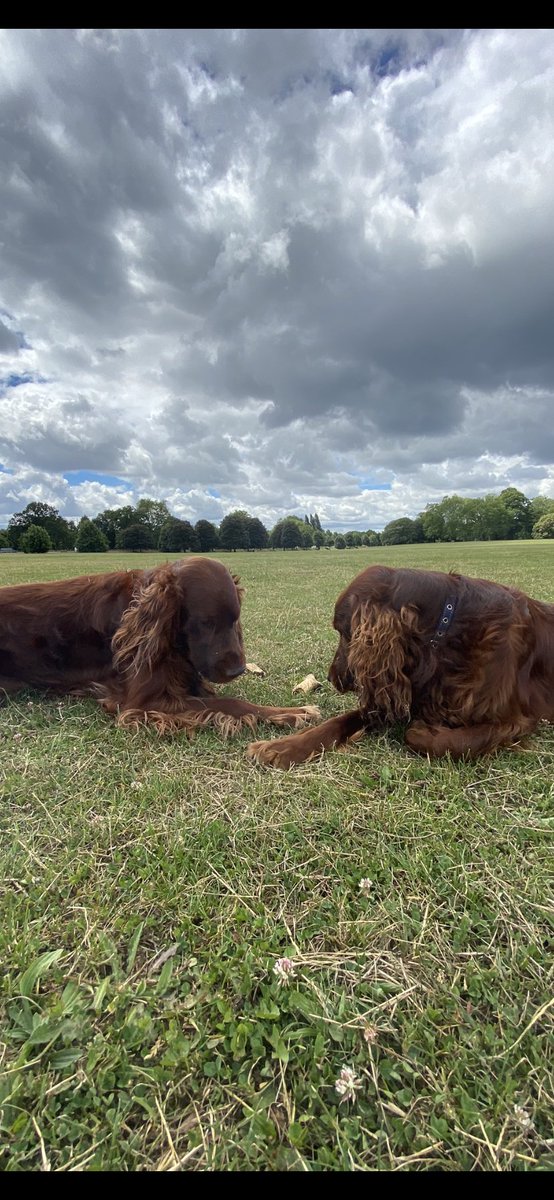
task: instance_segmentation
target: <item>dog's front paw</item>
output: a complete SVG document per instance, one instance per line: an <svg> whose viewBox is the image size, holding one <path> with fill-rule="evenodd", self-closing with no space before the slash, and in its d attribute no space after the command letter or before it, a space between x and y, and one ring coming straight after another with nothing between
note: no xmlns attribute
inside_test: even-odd
<svg viewBox="0 0 554 1200"><path fill-rule="evenodd" d="M309 724L317 722L321 719L321 714L319 708L313 705L308 705L284 710L281 713L277 712L271 719L275 725L291 726L296 729L300 729Z"/></svg>
<svg viewBox="0 0 554 1200"><path fill-rule="evenodd" d="M285 770L299 761L294 752L294 737L254 742L249 744L246 751L248 757L260 765Z"/></svg>
<svg viewBox="0 0 554 1200"><path fill-rule="evenodd" d="M290 753L287 749L287 745L289 738L277 738L271 742L252 742L247 745L246 752L247 757L260 764L260 767L277 767L286 770L294 760L291 760Z"/></svg>
<svg viewBox="0 0 554 1200"><path fill-rule="evenodd" d="M302 724L310 724L321 720L321 712L317 705L307 705L299 709L299 715Z"/></svg>

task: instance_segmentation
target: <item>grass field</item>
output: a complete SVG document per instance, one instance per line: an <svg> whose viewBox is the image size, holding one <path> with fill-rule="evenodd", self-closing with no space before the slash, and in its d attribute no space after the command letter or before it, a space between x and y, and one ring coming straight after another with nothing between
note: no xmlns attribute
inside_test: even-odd
<svg viewBox="0 0 554 1200"><path fill-rule="evenodd" d="M25 692L1 707L0 1042L0 1167L4 1170L552 1170L554 1166L554 1099L552 1018L554 729L545 728L525 745L476 764L431 763L408 755L398 736L369 737L354 747L288 773L264 771L245 760L246 733L225 744L209 729L193 740L119 731L92 701L54 700ZM265 679L247 678L225 691L263 703L294 704L291 687L310 671L324 681L336 642L330 619L337 592L365 565L375 562L460 570L516 584L539 598L554 601L554 542L528 542L216 556L239 571L248 590L242 611L247 657L265 667ZM0 584L162 562L165 555L0 556ZM342 1102L334 1086L343 1065L353 1069L360 1085ZM325 685L318 698L324 716L352 705ZM283 956L295 961L294 975L281 987L273 966Z"/></svg>

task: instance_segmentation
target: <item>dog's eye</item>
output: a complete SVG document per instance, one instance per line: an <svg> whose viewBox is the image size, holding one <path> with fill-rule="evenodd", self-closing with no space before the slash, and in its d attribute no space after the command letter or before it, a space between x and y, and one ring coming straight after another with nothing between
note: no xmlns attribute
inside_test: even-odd
<svg viewBox="0 0 554 1200"><path fill-rule="evenodd" d="M229 610L223 614L221 620L223 625L229 629L235 626L240 618L236 614Z"/></svg>

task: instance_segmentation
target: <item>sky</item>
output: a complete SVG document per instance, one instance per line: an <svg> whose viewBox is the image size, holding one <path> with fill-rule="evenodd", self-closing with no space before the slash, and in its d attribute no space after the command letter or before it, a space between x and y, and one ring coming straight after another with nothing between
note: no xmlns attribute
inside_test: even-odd
<svg viewBox="0 0 554 1200"><path fill-rule="evenodd" d="M268 527L286 513L318 512L324 528L375 530L453 492L470 497L514 485L529 495L554 496L554 30L0 30L0 528L31 500L45 501L73 520L147 496L166 500L177 517L217 521L237 506L261 518Z"/></svg>

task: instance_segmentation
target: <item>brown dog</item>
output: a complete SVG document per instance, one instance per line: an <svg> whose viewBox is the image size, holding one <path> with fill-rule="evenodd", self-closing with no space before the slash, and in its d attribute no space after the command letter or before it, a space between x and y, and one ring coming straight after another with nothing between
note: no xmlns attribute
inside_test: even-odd
<svg viewBox="0 0 554 1200"><path fill-rule="evenodd" d="M248 748L249 755L262 764L286 768L340 744L361 731L382 728L395 722L406 722L406 744L414 751L432 756L475 757L512 743L535 728L541 719L554 723L554 605L531 599L519 590L488 581L451 574L375 565L360 573L338 598L333 623L341 638L328 677L339 692L354 691L358 698L358 707L303 733L277 740L253 743Z"/></svg>
<svg viewBox="0 0 554 1200"><path fill-rule="evenodd" d="M217 560L192 558L143 570L121 571L52 582L0 587L0 689L10 694L25 687L76 693L92 692L109 712L117 715L118 724L135 725L148 721L164 733L213 723L226 734L246 725L254 728L258 719L295 727L320 716L316 707L281 708L255 705L240 699L218 697L206 681L227 683L244 673L245 663L240 616L242 590L237 579Z"/></svg>

